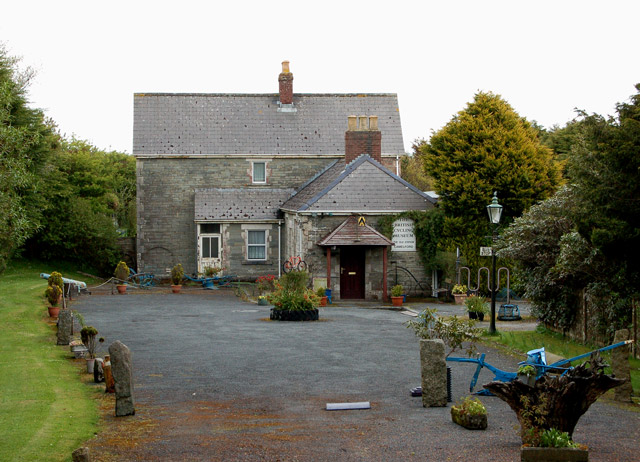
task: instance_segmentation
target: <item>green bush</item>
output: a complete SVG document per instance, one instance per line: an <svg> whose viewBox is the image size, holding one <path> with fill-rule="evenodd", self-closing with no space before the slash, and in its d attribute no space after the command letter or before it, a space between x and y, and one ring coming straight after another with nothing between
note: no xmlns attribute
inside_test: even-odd
<svg viewBox="0 0 640 462"><path fill-rule="evenodd" d="M49 286L56 285L60 288L63 288L64 285L63 280L61 273L57 272L58 271L53 271L50 275L48 279L48 284Z"/></svg>
<svg viewBox="0 0 640 462"><path fill-rule="evenodd" d="M448 356L457 349L462 348L463 344L467 341L466 352L470 357L475 351L475 344L480 338L481 330L475 327L476 321L469 319L461 319L456 316L444 320L437 316L437 310L434 308L427 308L413 320L411 320L406 323L407 328L411 328L417 337L424 339L442 339L445 344L450 350L447 355Z"/></svg>
<svg viewBox="0 0 640 462"><path fill-rule="evenodd" d="M404 290L402 285L396 285L392 287L391 292L392 297L399 297L403 295L403 290Z"/></svg>
<svg viewBox="0 0 640 462"><path fill-rule="evenodd" d="M562 432L554 428L542 431L540 438L540 447L561 448L573 448L579 446L573 442L571 438L567 432Z"/></svg>
<svg viewBox="0 0 640 462"><path fill-rule="evenodd" d="M180 285L184 276L184 270L181 264L177 264L172 268L171 273L171 278L173 285Z"/></svg>
<svg viewBox="0 0 640 462"><path fill-rule="evenodd" d="M319 305L320 299L313 290L307 288L308 274L306 271L295 271L285 274L278 280L274 282L275 290L267 296L267 300L273 305L275 310L280 310L301 311L314 309Z"/></svg>
<svg viewBox="0 0 640 462"><path fill-rule="evenodd" d="M129 269L125 262L124 261L120 261L117 266L114 273L114 276L121 281L124 282L128 279L129 275Z"/></svg>
<svg viewBox="0 0 640 462"><path fill-rule="evenodd" d="M62 290L59 286L54 284L55 285L48 285L45 291L45 296L52 307L57 306L61 293L62 295Z"/></svg>
<svg viewBox="0 0 640 462"><path fill-rule="evenodd" d="M482 297L474 295L470 297L465 301L465 305L468 311L471 312L486 314L489 312L489 307L487 302Z"/></svg>
<svg viewBox="0 0 640 462"><path fill-rule="evenodd" d="M460 401L454 406L457 410L459 414L464 415L470 415L474 416L487 414L486 408L481 401L477 398L468 396Z"/></svg>

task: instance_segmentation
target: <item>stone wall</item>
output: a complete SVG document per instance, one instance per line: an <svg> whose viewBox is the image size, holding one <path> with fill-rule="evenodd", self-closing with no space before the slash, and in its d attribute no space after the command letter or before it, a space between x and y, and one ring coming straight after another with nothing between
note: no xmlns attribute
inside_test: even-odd
<svg viewBox="0 0 640 462"><path fill-rule="evenodd" d="M300 256L306 262L312 278L326 278L327 261L325 248L316 244L349 217L344 215L322 216L317 216L285 214L286 221L283 231L284 240L283 253L283 258L287 260L291 256ZM382 247L371 247L365 251L365 298L370 299L382 299L383 255ZM430 286L430 279L426 277L418 252L395 252L388 250L387 284L389 293L391 288L396 282L395 262L400 266L409 269L425 288ZM332 294L336 299L340 299L340 247L331 250L331 282ZM398 282L404 286L408 295L415 295L421 293L414 280L404 271L398 269ZM377 225L380 216L365 215L367 224L378 230Z"/></svg>
<svg viewBox="0 0 640 462"><path fill-rule="evenodd" d="M137 247L138 272L151 272L160 277L168 275L171 267L178 263L182 263L186 273L191 274L197 271L196 238L196 226L194 222L194 191L198 188L228 188L261 187L251 185L251 158L173 158L153 159L137 158L137 198L138 220ZM268 160L266 188L285 188L298 187L331 162L333 158L276 158L269 160L268 156L263 157Z"/></svg>

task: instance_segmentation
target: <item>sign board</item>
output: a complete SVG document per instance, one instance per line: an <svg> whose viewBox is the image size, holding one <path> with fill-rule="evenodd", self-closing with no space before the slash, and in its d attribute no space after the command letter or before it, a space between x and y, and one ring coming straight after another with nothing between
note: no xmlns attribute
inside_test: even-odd
<svg viewBox="0 0 640 462"><path fill-rule="evenodd" d="M358 225L361 226L365 226L366 224L366 220L364 216L359 216L358 219Z"/></svg>
<svg viewBox="0 0 640 462"><path fill-rule="evenodd" d="M492 251L492 247L480 247L480 256L491 256L493 255Z"/></svg>
<svg viewBox="0 0 640 462"><path fill-rule="evenodd" d="M397 252L403 252L416 251L416 238L414 232L414 221L408 218L400 218L393 223L393 233L392 240L395 245L392 247L392 251Z"/></svg>

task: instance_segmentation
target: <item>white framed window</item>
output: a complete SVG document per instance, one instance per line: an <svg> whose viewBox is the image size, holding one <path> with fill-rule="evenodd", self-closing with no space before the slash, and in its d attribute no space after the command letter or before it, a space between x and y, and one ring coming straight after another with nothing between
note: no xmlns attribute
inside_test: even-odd
<svg viewBox="0 0 640 462"><path fill-rule="evenodd" d="M266 230L247 230L247 260L252 261L265 261L267 258L267 245Z"/></svg>
<svg viewBox="0 0 640 462"><path fill-rule="evenodd" d="M257 184L267 184L266 177L266 161L253 161L252 164L252 183Z"/></svg>

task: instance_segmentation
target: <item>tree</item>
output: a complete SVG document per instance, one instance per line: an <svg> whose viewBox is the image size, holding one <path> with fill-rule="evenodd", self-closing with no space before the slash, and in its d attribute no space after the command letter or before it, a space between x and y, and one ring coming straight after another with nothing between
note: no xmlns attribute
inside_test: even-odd
<svg viewBox="0 0 640 462"><path fill-rule="evenodd" d="M429 191L434 189L434 180L426 172L424 168L424 162L422 153L420 151L420 147L427 142L424 140L416 140L413 144L413 155L403 155L400 160L401 164L401 176L402 178L422 191Z"/></svg>
<svg viewBox="0 0 640 462"><path fill-rule="evenodd" d="M440 203L445 213L445 234L457 245L461 247L468 260L477 261L477 249L490 231L486 210L494 191L498 193L499 200L503 207L503 224L520 215L535 203L552 195L561 182L560 172L551 150L541 145L538 130L513 110L510 105L498 95L481 92L476 94L473 101L438 132L434 133L429 142L420 146L419 150L424 159L426 172L435 179L435 188L440 197Z"/></svg>
<svg viewBox="0 0 640 462"><path fill-rule="evenodd" d="M52 139L50 126L45 123L43 112L27 107L26 93L32 74L31 70L22 71L18 69L19 60L8 55L4 46L0 44L0 273L4 270L7 262L18 248L40 227L41 219L40 211L42 202L39 191L41 169L48 155Z"/></svg>

